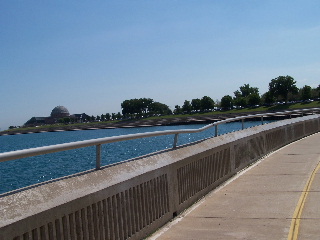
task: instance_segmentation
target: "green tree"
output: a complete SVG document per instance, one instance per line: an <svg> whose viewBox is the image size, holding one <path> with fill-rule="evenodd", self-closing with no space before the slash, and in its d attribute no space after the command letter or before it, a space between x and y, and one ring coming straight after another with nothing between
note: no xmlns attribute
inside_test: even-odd
<svg viewBox="0 0 320 240"><path fill-rule="evenodd" d="M140 98L139 101L139 108L141 108L141 112L143 113L147 113L149 110L150 105L153 103L153 99L147 98Z"/></svg>
<svg viewBox="0 0 320 240"><path fill-rule="evenodd" d="M198 99L192 99L191 102L192 110L197 111L201 110L201 100L197 98Z"/></svg>
<svg viewBox="0 0 320 240"><path fill-rule="evenodd" d="M153 100L149 98L142 98L138 99L134 99L126 100L121 103L122 113L125 117L134 116L141 116L149 112L149 108L150 106L153 102Z"/></svg>
<svg viewBox="0 0 320 240"><path fill-rule="evenodd" d="M266 93L262 95L262 102L266 105L271 105L276 101L273 95L269 90L267 93L266 91Z"/></svg>
<svg viewBox="0 0 320 240"><path fill-rule="evenodd" d="M240 87L241 96L243 97L247 97L251 94L259 94L259 92L258 88L254 87L250 87L250 85L248 84L244 84L244 85Z"/></svg>
<svg viewBox="0 0 320 240"><path fill-rule="evenodd" d="M289 93L293 93L294 94L298 92L298 89L295 84L296 84L296 82L293 77L286 75L288 76L280 76L274 79L273 78L269 84L269 91L273 96L278 97L282 97L285 102L289 101L288 100L288 95Z"/></svg>
<svg viewBox="0 0 320 240"><path fill-rule="evenodd" d="M260 105L261 101L260 95L257 93L253 93L252 95L251 93L248 97L248 104L253 107L253 106Z"/></svg>
<svg viewBox="0 0 320 240"><path fill-rule="evenodd" d="M172 113L172 112L169 107L165 104L158 102L153 102L151 105L150 103L149 110L152 115L156 114L167 115L173 114Z"/></svg>
<svg viewBox="0 0 320 240"><path fill-rule="evenodd" d="M179 105L175 105L175 108L173 112L175 113L173 114L181 114L182 112L182 110L180 106Z"/></svg>
<svg viewBox="0 0 320 240"><path fill-rule="evenodd" d="M105 116L105 120L109 121L111 118L111 117L110 113L106 113Z"/></svg>
<svg viewBox="0 0 320 240"><path fill-rule="evenodd" d="M224 95L226 96L222 97L221 101L220 105L221 103L221 108L224 110L232 109L233 105L233 100L231 96L229 95Z"/></svg>
<svg viewBox="0 0 320 240"><path fill-rule="evenodd" d="M310 86L305 85L300 91L301 91L301 100L305 101L306 100L311 99L311 95L312 89Z"/></svg>
<svg viewBox="0 0 320 240"><path fill-rule="evenodd" d="M247 99L245 97L239 96L241 97L237 96L239 97L235 97L233 101L235 106L242 107L246 107L247 105Z"/></svg>
<svg viewBox="0 0 320 240"><path fill-rule="evenodd" d="M244 107L246 107L248 104L251 105L253 104L249 103L249 98L251 99L250 101L257 98L258 95L259 97L259 89L256 87L250 87L250 85L249 84L245 84L239 88L241 90L236 90L234 93L235 96L234 101L234 105ZM249 96L254 95L251 97Z"/></svg>
<svg viewBox="0 0 320 240"><path fill-rule="evenodd" d="M115 118L119 120L123 117L122 116L120 112L118 112L115 117L117 117Z"/></svg>
<svg viewBox="0 0 320 240"><path fill-rule="evenodd" d="M183 106L182 107L182 111L189 114L191 113L192 107L190 103L190 101L186 100L185 99Z"/></svg>
<svg viewBox="0 0 320 240"><path fill-rule="evenodd" d="M213 109L214 109L214 105L215 105L214 101L209 97L208 96L204 96L201 100L201 110L204 111L209 111Z"/></svg>

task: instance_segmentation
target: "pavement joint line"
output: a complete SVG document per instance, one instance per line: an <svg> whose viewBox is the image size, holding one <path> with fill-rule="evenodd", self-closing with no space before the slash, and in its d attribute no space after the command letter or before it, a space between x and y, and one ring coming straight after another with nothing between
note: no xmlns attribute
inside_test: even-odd
<svg viewBox="0 0 320 240"><path fill-rule="evenodd" d="M293 216L289 232L288 239L289 240L294 240L298 239L298 236L300 224L301 217L304 206L313 181L317 172L319 171L320 167L320 160L317 165L311 174L311 175L308 180L308 181L305 186L300 197Z"/></svg>

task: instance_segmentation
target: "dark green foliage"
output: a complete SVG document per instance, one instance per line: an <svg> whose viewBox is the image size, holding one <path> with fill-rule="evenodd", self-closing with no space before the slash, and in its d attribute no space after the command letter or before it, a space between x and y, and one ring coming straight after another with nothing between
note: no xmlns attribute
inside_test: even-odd
<svg viewBox="0 0 320 240"><path fill-rule="evenodd" d="M261 98L260 100L259 89L256 87L250 87L250 85L249 84L245 84L239 88L241 89L234 92L235 98L232 100L235 102L233 102L235 106L242 107L252 106L260 104Z"/></svg>
<svg viewBox="0 0 320 240"><path fill-rule="evenodd" d="M201 107L201 100L197 98L198 99L192 99L191 103L192 109L193 110L197 112L198 111L200 111Z"/></svg>
<svg viewBox="0 0 320 240"><path fill-rule="evenodd" d="M201 111L208 111L214 109L214 102L210 97L206 96L204 96L201 100Z"/></svg>
<svg viewBox="0 0 320 240"><path fill-rule="evenodd" d="M269 84L269 91L273 96L278 97L282 97L285 102L289 101L288 100L288 94L291 93L295 94L298 93L298 89L295 84L296 84L296 82L293 78L293 77L286 75L288 76L280 76L274 79L273 78Z"/></svg>
<svg viewBox="0 0 320 240"><path fill-rule="evenodd" d="M312 93L311 95L312 91L312 88L309 86L305 85L302 89L301 87L300 93L301 91L301 100L305 101L311 99Z"/></svg>
<svg viewBox="0 0 320 240"><path fill-rule="evenodd" d="M223 110L227 110L232 109L233 105L233 100L231 96L229 95L224 95L226 96L222 97L221 102L221 107Z"/></svg>
<svg viewBox="0 0 320 240"><path fill-rule="evenodd" d="M185 99L183 106L182 105L182 110L185 114L186 113L190 114L192 110L192 105L191 107L190 101L186 100Z"/></svg>
<svg viewBox="0 0 320 240"><path fill-rule="evenodd" d="M252 93L254 94L250 94L248 97L248 105L252 107L255 106L260 105L261 101L261 99L258 93Z"/></svg>

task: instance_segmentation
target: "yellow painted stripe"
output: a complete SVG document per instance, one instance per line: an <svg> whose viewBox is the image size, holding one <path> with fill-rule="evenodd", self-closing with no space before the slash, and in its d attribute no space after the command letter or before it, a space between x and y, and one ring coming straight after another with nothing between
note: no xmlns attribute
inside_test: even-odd
<svg viewBox="0 0 320 240"><path fill-rule="evenodd" d="M320 168L320 162L319 162L316 167L313 171L308 181L305 186L303 191L301 195L295 210L293 216L291 223L290 229L289 231L288 240L294 240L298 239L298 235L300 224L301 217L303 209L305 203L313 181L316 173L317 173Z"/></svg>

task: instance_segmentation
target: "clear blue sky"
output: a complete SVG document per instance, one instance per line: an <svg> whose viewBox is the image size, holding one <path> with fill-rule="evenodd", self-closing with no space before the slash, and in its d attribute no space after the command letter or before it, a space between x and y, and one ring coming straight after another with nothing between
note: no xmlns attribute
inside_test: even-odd
<svg viewBox="0 0 320 240"><path fill-rule="evenodd" d="M166 0L60 1L34 1L0 0L0 127L3 131L11 125L21 125L34 116L49 116L53 108L59 105L67 107L71 113L85 113L95 115L121 111L121 103L127 99L147 97L166 104L173 109L176 104L182 105L184 101L209 95L214 101L228 94L233 96L233 92L246 83L259 88L261 94L267 91L270 80L281 75L290 75L296 80L298 88L307 85L315 87L320 83L320 2L316 0L225 0L186 0L182 1Z"/></svg>

